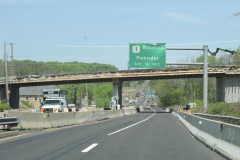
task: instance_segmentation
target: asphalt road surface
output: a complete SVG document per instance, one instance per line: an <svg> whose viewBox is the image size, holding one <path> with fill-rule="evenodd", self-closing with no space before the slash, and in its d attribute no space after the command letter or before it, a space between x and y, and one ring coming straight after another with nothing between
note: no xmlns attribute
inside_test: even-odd
<svg viewBox="0 0 240 160"><path fill-rule="evenodd" d="M184 126L179 121L175 116L169 113L156 113L151 110L141 113L130 116L108 120L96 123L63 129L55 129L36 132L29 134L7 139L0 140L0 159L3 160L222 160L223 158L193 138ZM160 111L162 109L153 107L153 109Z"/></svg>

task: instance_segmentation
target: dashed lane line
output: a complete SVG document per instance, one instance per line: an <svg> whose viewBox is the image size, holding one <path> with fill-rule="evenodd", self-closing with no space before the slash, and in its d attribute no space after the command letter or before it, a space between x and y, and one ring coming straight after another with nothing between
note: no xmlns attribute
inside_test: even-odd
<svg viewBox="0 0 240 160"><path fill-rule="evenodd" d="M80 152L86 153L98 145L99 144L95 143L91 145L85 149Z"/></svg>
<svg viewBox="0 0 240 160"><path fill-rule="evenodd" d="M132 127L136 125L146 121L152 117L156 114L156 111L154 110L153 109L154 113L155 114L153 114L147 118L143 120L131 125L126 127L113 132L109 134L108 133L108 137L110 135L112 135L119 132Z"/></svg>

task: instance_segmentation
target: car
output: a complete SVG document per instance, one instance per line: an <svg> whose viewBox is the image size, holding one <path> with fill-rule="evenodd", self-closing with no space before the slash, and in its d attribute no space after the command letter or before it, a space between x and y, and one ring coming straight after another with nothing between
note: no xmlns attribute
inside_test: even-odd
<svg viewBox="0 0 240 160"><path fill-rule="evenodd" d="M145 106L144 109L150 109L150 106Z"/></svg>

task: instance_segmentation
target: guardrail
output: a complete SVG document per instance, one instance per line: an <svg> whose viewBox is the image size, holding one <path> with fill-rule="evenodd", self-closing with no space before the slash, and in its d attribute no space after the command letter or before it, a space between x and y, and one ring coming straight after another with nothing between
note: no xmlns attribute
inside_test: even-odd
<svg viewBox="0 0 240 160"><path fill-rule="evenodd" d="M227 116L222 116L214 115L204 114L196 113L193 115L198 116L203 118L212 119L210 120L215 120L227 123L235 124L240 125L240 118L233 117Z"/></svg>
<svg viewBox="0 0 240 160"><path fill-rule="evenodd" d="M6 125L7 127L6 128L8 131L11 127L15 127L18 126L19 122L19 118L13 117L7 117L3 118L0 118L0 125L3 125L3 128L4 130Z"/></svg>

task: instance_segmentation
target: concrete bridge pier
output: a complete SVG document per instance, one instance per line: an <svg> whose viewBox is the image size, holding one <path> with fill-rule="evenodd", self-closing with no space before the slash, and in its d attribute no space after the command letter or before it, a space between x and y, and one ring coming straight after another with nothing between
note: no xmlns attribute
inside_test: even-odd
<svg viewBox="0 0 240 160"><path fill-rule="evenodd" d="M217 77L216 80L216 98L217 102L235 103L239 102L240 100L240 75L234 74L229 74L222 77Z"/></svg>
<svg viewBox="0 0 240 160"><path fill-rule="evenodd" d="M10 90L9 103L11 108L14 109L19 109L19 102L20 104L19 99L20 101L19 92L19 88L21 87L11 87Z"/></svg>
<svg viewBox="0 0 240 160"><path fill-rule="evenodd" d="M113 79L113 95L114 97L118 97L118 101L117 99L119 105L122 107L122 81L117 78L118 79Z"/></svg>
<svg viewBox="0 0 240 160"><path fill-rule="evenodd" d="M225 102L225 78L223 77L217 77L216 80L216 101L219 102Z"/></svg>
<svg viewBox="0 0 240 160"><path fill-rule="evenodd" d="M6 91L5 87L0 87L0 103L1 103L6 100Z"/></svg>
<svg viewBox="0 0 240 160"><path fill-rule="evenodd" d="M18 109L19 107L19 87L12 87L10 88L9 86L10 91L9 98L9 104L12 109ZM6 99L7 95L6 97L6 91L5 87L1 87L0 90L0 103L4 102L5 100L6 102L7 97Z"/></svg>

